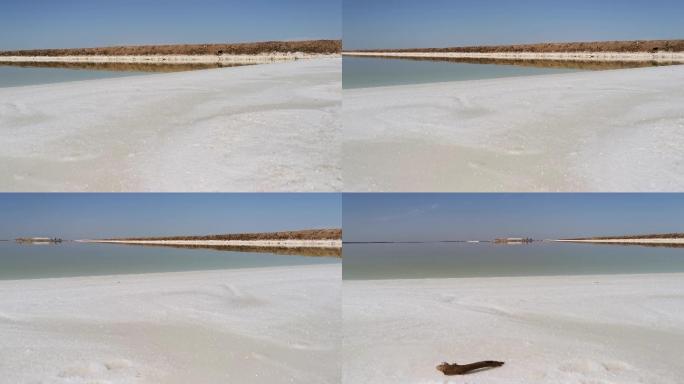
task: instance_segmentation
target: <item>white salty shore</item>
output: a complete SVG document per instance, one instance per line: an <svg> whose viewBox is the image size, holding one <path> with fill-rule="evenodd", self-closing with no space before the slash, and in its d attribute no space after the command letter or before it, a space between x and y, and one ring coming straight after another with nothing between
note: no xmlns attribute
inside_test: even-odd
<svg viewBox="0 0 684 384"><path fill-rule="evenodd" d="M274 53L251 55L133 55L94 55L72 56L0 56L0 63L105 63L177 64L259 64L306 59L339 58L340 54L310 54L299 52L291 53Z"/></svg>
<svg viewBox="0 0 684 384"><path fill-rule="evenodd" d="M336 191L341 189L340 146L341 62L338 58L161 74L0 89L0 190L5 191L205 191L240 192L277 191Z"/></svg>
<svg viewBox="0 0 684 384"><path fill-rule="evenodd" d="M10 383L196 383L340 383L340 315L341 265L329 265L262 268L234 270L28 280L0 281L0 381Z"/></svg>
<svg viewBox="0 0 684 384"><path fill-rule="evenodd" d="M132 244L149 245L193 245L216 246L272 247L291 248L342 248L342 240L77 240L77 242L90 243Z"/></svg>
<svg viewBox="0 0 684 384"><path fill-rule="evenodd" d="M346 56L378 57L417 58L460 58L518 60L558 60L581 61L644 61L667 62L684 62L684 52L659 52L655 53L645 52L549 52L545 53L523 52L342 52Z"/></svg>
<svg viewBox="0 0 684 384"><path fill-rule="evenodd" d="M681 346L684 342L684 274L652 274L644 275L522 277L370 281L345 281L343 304L343 383L386 383L579 384L649 384L678 384L684 375L684 362L681 358ZM445 360L463 364L483 360L498 360L506 362L503 367L463 376L446 377L434 367Z"/></svg>
<svg viewBox="0 0 684 384"><path fill-rule="evenodd" d="M471 192L590 191L678 191L684 189L684 157L681 150L684 143L684 66L659 67L427 84L344 90L343 122L344 130L343 171L346 191L467 191Z"/></svg>

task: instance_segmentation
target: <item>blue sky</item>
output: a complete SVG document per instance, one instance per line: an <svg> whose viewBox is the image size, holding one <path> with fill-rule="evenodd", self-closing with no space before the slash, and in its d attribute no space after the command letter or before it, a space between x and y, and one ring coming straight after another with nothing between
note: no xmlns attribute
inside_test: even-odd
<svg viewBox="0 0 684 384"><path fill-rule="evenodd" d="M1 0L0 5L0 50L19 49L88 47L118 45L241 42L272 40L339 39L342 32L340 0L100 0Z"/></svg>
<svg viewBox="0 0 684 384"><path fill-rule="evenodd" d="M574 0L570 1L542 0L343 0L344 36L344 49L435 47L525 43L544 42L684 38L684 0Z"/></svg>
<svg viewBox="0 0 684 384"><path fill-rule="evenodd" d="M464 240L473 239L488 240L496 237L515 236L531 236L537 239L582 236L684 232L684 194L344 194L343 199L343 225L345 241L406 241Z"/></svg>
<svg viewBox="0 0 684 384"><path fill-rule="evenodd" d="M23 236L57 236L67 239L77 239L99 237L233 233L324 228L339 228L341 224L341 198L339 194L0 194L0 239L11 239Z"/></svg>

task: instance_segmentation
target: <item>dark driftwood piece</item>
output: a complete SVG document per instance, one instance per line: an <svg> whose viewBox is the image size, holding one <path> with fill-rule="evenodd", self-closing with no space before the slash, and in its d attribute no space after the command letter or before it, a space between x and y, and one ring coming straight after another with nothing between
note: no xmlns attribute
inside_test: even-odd
<svg viewBox="0 0 684 384"><path fill-rule="evenodd" d="M449 376L454 375L463 375L477 371L487 368L495 368L504 365L504 362L494 361L481 361L475 363L462 365L456 364L451 364L444 362L435 368L445 374Z"/></svg>

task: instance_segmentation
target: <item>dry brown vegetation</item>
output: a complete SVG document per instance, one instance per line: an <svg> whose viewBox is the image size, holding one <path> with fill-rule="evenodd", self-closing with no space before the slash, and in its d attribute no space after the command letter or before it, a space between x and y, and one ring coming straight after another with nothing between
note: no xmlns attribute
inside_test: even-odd
<svg viewBox="0 0 684 384"><path fill-rule="evenodd" d="M152 241L170 240L193 241L204 241L211 240L218 241L241 240L249 240L253 241L260 240L340 240L342 237L342 229L312 229L310 230L290 231L263 233L220 234L216 235L196 236L180 236L158 237L135 238L115 239L105 239L108 240L113 240Z"/></svg>
<svg viewBox="0 0 684 384"><path fill-rule="evenodd" d="M435 367L445 375L449 376L458 375L464 375L489 369L500 367L504 365L504 362L496 361L482 361L474 363L461 365L456 363L452 364L445 362Z"/></svg>
<svg viewBox="0 0 684 384"><path fill-rule="evenodd" d="M252 55L270 53L289 53L299 52L313 54L329 54L340 53L342 44L340 40L308 40L306 41L277 41L229 44L202 44L166 45L119 46L91 48L55 49L21 50L17 51L6 51L0 52L0 56L93 56L97 55L112 56L153 55L219 55L223 54L234 55Z"/></svg>
<svg viewBox="0 0 684 384"><path fill-rule="evenodd" d="M659 239L684 238L684 233L671 233L667 234L657 234L639 235L617 236L587 237L589 238L578 238L566 239L569 240L602 240L623 239L627 240L634 239Z"/></svg>
<svg viewBox="0 0 684 384"><path fill-rule="evenodd" d="M472 53L508 53L523 52L540 53L563 52L621 52L625 53L638 52L680 52L684 51L684 40L641 40L637 41L612 41L590 42L552 43L526 44L499 46L480 46L458 47L434 48L387 49L359 50L357 52L449 52Z"/></svg>

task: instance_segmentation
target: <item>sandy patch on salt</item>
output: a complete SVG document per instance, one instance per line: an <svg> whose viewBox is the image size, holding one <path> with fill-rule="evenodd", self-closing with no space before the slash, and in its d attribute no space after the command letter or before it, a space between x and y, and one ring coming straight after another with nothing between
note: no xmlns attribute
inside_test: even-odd
<svg viewBox="0 0 684 384"><path fill-rule="evenodd" d="M579 383L626 384L647 383L676 384L684 374L684 364L679 357L679 350L684 338L684 314L680 309L684 303L684 276L680 274L641 275L526 277L369 281L345 281L343 302L344 340L343 382L348 383ZM446 378L434 368L443 361L465 363L492 359L506 362L503 367L463 377Z"/></svg>

